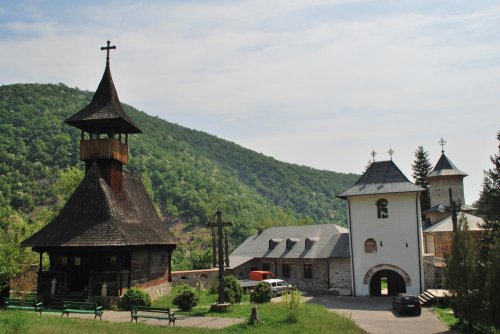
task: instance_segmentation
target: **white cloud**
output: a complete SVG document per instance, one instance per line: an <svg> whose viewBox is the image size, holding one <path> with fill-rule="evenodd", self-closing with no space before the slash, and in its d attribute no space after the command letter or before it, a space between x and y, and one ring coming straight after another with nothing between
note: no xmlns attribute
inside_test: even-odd
<svg viewBox="0 0 500 334"><path fill-rule="evenodd" d="M95 89L102 73L104 57L97 48L109 38L118 47L111 60L114 79L122 101L163 118L218 135L283 160L329 169L358 172L362 170L372 149L385 153L391 145L396 151L395 159L408 176L414 150L421 145L438 155L437 139L443 135L448 141L450 157L459 167L470 174L467 198L476 199L482 176L481 169L489 168L488 156L493 153L498 122L500 70L500 44L495 36L499 29L500 7L445 10L434 10L432 1L427 8L398 7L395 1L246 1L210 3L111 3L71 8L64 20L35 7L29 10L29 20L17 20L1 23L1 28L21 38L1 39L0 72L5 83L22 82L62 82L85 89ZM390 11L373 10L379 6Z"/></svg>

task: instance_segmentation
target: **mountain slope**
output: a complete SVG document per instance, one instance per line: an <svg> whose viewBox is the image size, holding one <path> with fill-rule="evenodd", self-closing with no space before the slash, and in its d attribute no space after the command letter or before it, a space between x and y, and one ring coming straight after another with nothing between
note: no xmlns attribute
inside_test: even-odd
<svg viewBox="0 0 500 334"><path fill-rule="evenodd" d="M130 162L125 168L132 174L141 175L161 213L171 218L175 218L193 228L204 226L216 208L221 207L235 223L233 237L240 240L252 233L255 227L313 222L345 224L345 205L334 195L356 182L356 175L315 170L311 168L284 163L208 134L183 127L148 115L124 104L124 109L142 130L143 134L130 136ZM61 169L81 164L78 160L79 131L63 123L65 118L78 111L90 101L92 93L69 88L64 85L26 84L0 86L0 207L9 206L27 212L37 206L50 204L54 195L48 186L53 183Z"/></svg>

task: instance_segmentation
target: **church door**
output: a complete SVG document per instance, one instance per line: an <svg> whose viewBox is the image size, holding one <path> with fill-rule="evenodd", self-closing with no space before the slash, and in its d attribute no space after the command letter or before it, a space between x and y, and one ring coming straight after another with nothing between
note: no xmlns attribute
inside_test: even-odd
<svg viewBox="0 0 500 334"><path fill-rule="evenodd" d="M387 295L391 296L401 292L406 292L406 285L404 280L402 276L395 271L387 269L383 269L385 270L380 270L373 275L370 281L370 296L378 296ZM382 281L386 282L386 286L382 286Z"/></svg>

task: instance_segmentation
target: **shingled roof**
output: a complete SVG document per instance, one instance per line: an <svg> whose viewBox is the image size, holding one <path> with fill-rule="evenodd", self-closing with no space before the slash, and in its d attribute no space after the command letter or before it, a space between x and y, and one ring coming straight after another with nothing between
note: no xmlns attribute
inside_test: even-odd
<svg viewBox="0 0 500 334"><path fill-rule="evenodd" d="M248 238L236 249L229 256L230 262L230 266L234 268L254 258L306 258L310 259L317 258L346 258L350 256L349 245L348 230L342 227L332 224L320 224L316 225L276 227L268 228L261 233ZM294 245L288 250L286 246L288 238ZM309 239L310 244L310 248L306 248L306 239ZM274 247L269 249L270 241L274 242Z"/></svg>
<svg viewBox="0 0 500 334"><path fill-rule="evenodd" d="M89 105L77 113L65 120L66 123L82 130L92 133L141 133L141 131L123 110L116 91L112 78L109 63L107 63L102 79Z"/></svg>
<svg viewBox="0 0 500 334"><path fill-rule="evenodd" d="M456 175L461 176L467 176L467 174L459 170L447 157L444 153L443 153L437 163L433 170L429 174L427 177L430 178L438 176L452 176Z"/></svg>
<svg viewBox="0 0 500 334"><path fill-rule="evenodd" d="M394 163L392 160L388 161L373 162L361 177L357 181L354 186L336 196L345 200L349 196L355 196L375 194L424 191L424 189L410 182Z"/></svg>
<svg viewBox="0 0 500 334"><path fill-rule="evenodd" d="M84 178L57 217L50 223L29 238L22 242L22 246L30 246L34 248L57 247L92 247L148 245L173 245L177 244L176 240L160 220L141 180L137 177L123 173L123 186L119 189L112 189L102 176L98 167L95 163L88 171Z"/></svg>

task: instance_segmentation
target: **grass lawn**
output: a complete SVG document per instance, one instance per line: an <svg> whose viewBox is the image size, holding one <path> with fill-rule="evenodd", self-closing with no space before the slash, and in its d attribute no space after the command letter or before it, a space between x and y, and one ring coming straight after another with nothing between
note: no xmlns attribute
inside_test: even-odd
<svg viewBox="0 0 500 334"><path fill-rule="evenodd" d="M458 323L458 319L454 317L453 311L451 308L447 307L443 307L432 306L432 311L437 315L441 322L443 322L448 328L452 328L454 326Z"/></svg>
<svg viewBox="0 0 500 334"><path fill-rule="evenodd" d="M0 311L0 333L93 333L118 333L122 334L137 333L192 333L196 334L213 333L241 333L270 334L345 333L360 334L366 332L358 327L351 319L327 311L323 306L312 304L303 304L298 320L292 323L287 320L283 307L280 303L257 304L261 323L253 326L245 324L235 325L221 330L207 329L185 328L174 326L167 327L151 326L143 324L128 323L111 323L106 321L106 311L103 317L104 321L96 321L62 317L44 314L40 317L33 312L17 311ZM246 302L232 306L230 311L223 313L209 313L209 305L216 300L216 296L203 292L200 297L201 305L190 312L176 312L180 314L207 316L248 318L254 305ZM155 301L153 306L162 307L172 307L171 296L165 296Z"/></svg>

